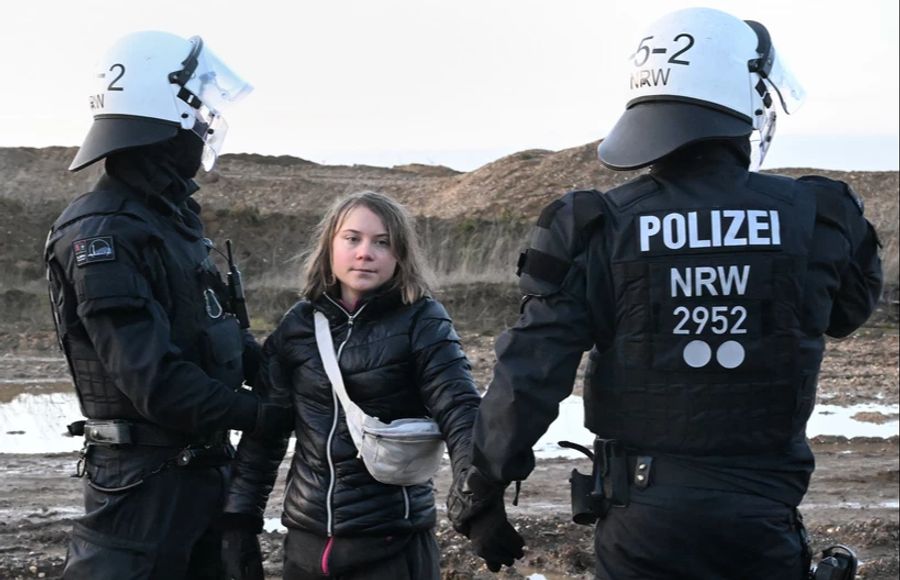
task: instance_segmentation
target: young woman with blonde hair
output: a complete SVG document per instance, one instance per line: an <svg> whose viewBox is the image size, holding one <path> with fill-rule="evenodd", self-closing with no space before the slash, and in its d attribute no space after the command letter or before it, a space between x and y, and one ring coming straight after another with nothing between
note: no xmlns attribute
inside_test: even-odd
<svg viewBox="0 0 900 580"><path fill-rule="evenodd" d="M301 580L316 578L418 580L440 579L440 556L433 530L437 519L432 484L401 486L381 484L369 474L348 431L344 413L327 375L317 348L313 318L317 310L327 316L348 396L367 413L386 423L399 418L430 416L437 422L447 446L455 472L469 463L471 429L480 399L452 322L441 304L431 298L412 222L405 209L388 196L364 191L339 200L320 222L317 244L307 261L304 298L291 308L266 342L259 382L268 397L294 408L296 444L286 487L282 521L288 530L284 548L284 579ZM262 578L258 540L264 508L286 449L290 432L275 440L244 437L240 445L223 518L226 540L222 555L231 578Z"/></svg>

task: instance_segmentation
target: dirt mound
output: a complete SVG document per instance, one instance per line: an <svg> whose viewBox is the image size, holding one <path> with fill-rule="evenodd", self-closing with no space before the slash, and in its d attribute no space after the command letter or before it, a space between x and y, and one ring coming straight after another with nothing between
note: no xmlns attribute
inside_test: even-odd
<svg viewBox="0 0 900 580"><path fill-rule="evenodd" d="M527 150L504 157L470 172L462 173L440 166L410 164L387 168L362 165L328 166L293 157L250 154L223 155L212 173L200 175L201 190L197 197L212 207L253 207L262 213L322 212L325 203L335 196L363 189L374 189L394 195L410 206L416 215L452 219L478 218L532 220L543 206L568 190L584 188L607 190L634 177L635 172L612 172L596 161L596 142L555 152L546 150ZM49 200L68 199L91 186L103 168L101 163L75 174L65 171L76 148L49 147L41 149L27 148L0 148L0 198L15 200L28 204ZM844 172L809 169L785 169L772 171L789 175L819 174L846 181L866 200L872 216L877 220L897 217L898 172ZM885 239L897 236L895 224L893 229L879 228Z"/></svg>
<svg viewBox="0 0 900 580"><path fill-rule="evenodd" d="M209 237L220 242L229 237L235 241L248 289L270 287L277 291L298 286L302 253L309 247L311 229L334 199L344 194L367 189L389 193L408 206L414 215L427 254L441 284L488 283L513 285L516 257L527 242L529 229L542 208L568 190L585 188L610 189L632 178L635 173L607 171L596 159L596 142L560 151L529 150L509 155L468 173L460 173L446 167L412 164L389 168L360 165L328 166L293 157L248 154L224 155L213 172L199 175L200 189L196 196L203 206ZM75 174L66 170L76 148L0 148L0 272L0 293L12 289L44 295L42 251L48 227L70 199L90 189L102 171L102 162ZM898 281L898 191L900 187L898 172L842 172L805 169L775 170L788 175L821 174L847 182L866 200L868 218L872 220L882 242L888 302L896 302ZM44 320L44 316L11 307L13 297L27 305L33 302L18 295L6 296L0 314L15 311L15 319Z"/></svg>

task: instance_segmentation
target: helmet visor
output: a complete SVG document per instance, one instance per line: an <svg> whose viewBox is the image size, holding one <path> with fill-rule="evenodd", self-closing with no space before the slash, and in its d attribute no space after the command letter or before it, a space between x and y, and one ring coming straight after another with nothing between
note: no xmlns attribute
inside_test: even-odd
<svg viewBox="0 0 900 580"><path fill-rule="evenodd" d="M751 147L751 158L750 171L759 171L771 145L775 132L776 126L777 114L774 109L769 109L760 120L760 127L754 130L750 137Z"/></svg>
<svg viewBox="0 0 900 580"><path fill-rule="evenodd" d="M201 161L203 166L206 171L211 171L221 151L223 143L228 131L228 125L225 119L221 116L201 105L197 112L194 125L192 129L204 142L204 148Z"/></svg>
<svg viewBox="0 0 900 580"><path fill-rule="evenodd" d="M775 91L778 96L783 109L786 113L791 114L798 110L805 100L806 94L805 90L787 66L782 57L776 53L776 55L770 71L766 78L767 82Z"/></svg>
<svg viewBox="0 0 900 580"><path fill-rule="evenodd" d="M195 75L194 81L200 83L195 93L206 107L215 111L221 111L225 106L237 102L251 92L253 87L239 76L215 55L208 46L204 45L198 57L198 64ZM193 37L192 42L200 41L198 37Z"/></svg>

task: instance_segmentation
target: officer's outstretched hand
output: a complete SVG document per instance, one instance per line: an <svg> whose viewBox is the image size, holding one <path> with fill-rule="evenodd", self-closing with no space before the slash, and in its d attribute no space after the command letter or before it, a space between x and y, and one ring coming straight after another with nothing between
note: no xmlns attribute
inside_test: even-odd
<svg viewBox="0 0 900 580"><path fill-rule="evenodd" d="M498 572L503 565L511 566L515 560L523 556L524 541L507 519L503 497L505 485L488 480L477 468L469 467L455 478L447 500L449 518L455 529L469 538L477 555L485 560L486 564L491 571Z"/></svg>
<svg viewBox="0 0 900 580"><path fill-rule="evenodd" d="M262 556L257 533L262 523L257 524L254 518L244 517L238 514L225 514L222 519L222 531L221 558L226 580L264 580L264 574L262 564ZM255 522L247 525L248 520Z"/></svg>

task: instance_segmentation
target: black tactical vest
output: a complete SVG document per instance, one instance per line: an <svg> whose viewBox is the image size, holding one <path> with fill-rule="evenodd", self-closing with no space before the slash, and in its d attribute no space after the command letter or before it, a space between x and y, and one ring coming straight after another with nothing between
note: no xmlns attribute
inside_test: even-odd
<svg viewBox="0 0 900 580"><path fill-rule="evenodd" d="M61 347L68 361L84 416L90 419L142 419L133 405L119 390L105 369L82 323L82 318L103 310L105 316L118 317L122 324L116 336L120 341L142 341L142 335L129 331L127 318L139 310L141 316L152 316L170 327L171 351L179 353L181 360L198 365L211 377L220 380L233 390L242 383L242 333L235 318L226 312L227 288L210 256L211 242L203 237L200 228L150 206L145 199L125 185L109 177L104 177L95 190L76 199L55 222L48 237L45 256L47 263L52 307ZM82 246L101 245L111 238L116 246L108 251L123 263L110 261L101 268L91 264L93 248ZM147 357L168 356L165 352L150 352Z"/></svg>
<svg viewBox="0 0 900 580"><path fill-rule="evenodd" d="M814 189L800 181L731 169L696 173L688 177L646 176L606 193L603 223L590 244L588 262L606 261L615 302L615 337L610 348L591 351L585 389L586 426L601 437L618 439L640 451L705 455L757 454L781 449L803 431L814 404L816 379L824 348L820 329L811 328L803 314L805 279L817 213Z"/></svg>

